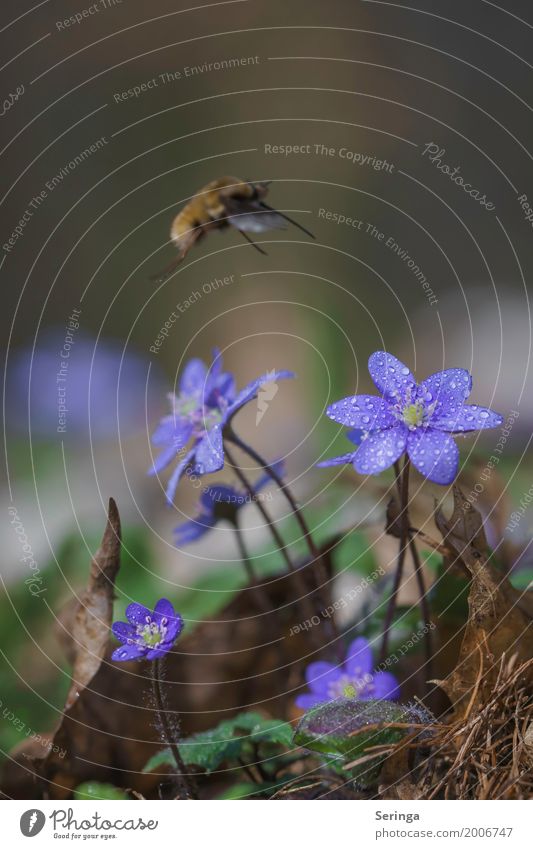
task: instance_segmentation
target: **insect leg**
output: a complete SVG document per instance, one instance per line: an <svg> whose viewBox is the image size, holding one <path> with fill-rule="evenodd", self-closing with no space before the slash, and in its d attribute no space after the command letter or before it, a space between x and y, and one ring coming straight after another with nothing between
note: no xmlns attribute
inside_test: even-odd
<svg viewBox="0 0 533 849"><path fill-rule="evenodd" d="M267 252L263 249L249 237L245 231L241 230L238 230L241 234L249 244L250 244L263 255L267 255Z"/></svg>
<svg viewBox="0 0 533 849"><path fill-rule="evenodd" d="M158 283L162 282L168 278L175 269L181 262L183 260L183 256L179 255L176 259L173 260L170 264L157 274L150 276L150 280Z"/></svg>

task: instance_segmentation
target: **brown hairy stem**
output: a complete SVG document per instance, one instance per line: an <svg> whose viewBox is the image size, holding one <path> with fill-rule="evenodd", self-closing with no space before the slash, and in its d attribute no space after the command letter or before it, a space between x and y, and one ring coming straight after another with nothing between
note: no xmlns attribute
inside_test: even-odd
<svg viewBox="0 0 533 849"><path fill-rule="evenodd" d="M409 542L408 499L408 489L410 462L406 456L398 485L400 492L400 510L398 518L401 523L400 542L393 585L386 613L379 663L383 664L387 657L389 637L397 601L397 597L403 574L406 553Z"/></svg>
<svg viewBox="0 0 533 849"><path fill-rule="evenodd" d="M163 659L159 658L151 664L151 673L152 687L158 720L165 742L169 746L175 762L177 782L181 796L186 799L196 798L196 792L180 753L178 741L179 731L177 725L172 723L169 716L162 684L164 678L163 671Z"/></svg>

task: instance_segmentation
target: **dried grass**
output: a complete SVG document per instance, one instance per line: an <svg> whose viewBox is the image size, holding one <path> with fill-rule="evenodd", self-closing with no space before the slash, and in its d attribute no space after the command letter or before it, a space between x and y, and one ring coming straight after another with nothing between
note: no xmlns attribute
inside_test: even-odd
<svg viewBox="0 0 533 849"><path fill-rule="evenodd" d="M533 659L519 665L516 656L506 660L504 655L501 660L495 686L488 692L484 689L482 680L478 681L470 704L462 717L447 724L440 724L425 744L430 750L410 778L415 779L420 799L528 799L533 797L533 696L530 685Z"/></svg>

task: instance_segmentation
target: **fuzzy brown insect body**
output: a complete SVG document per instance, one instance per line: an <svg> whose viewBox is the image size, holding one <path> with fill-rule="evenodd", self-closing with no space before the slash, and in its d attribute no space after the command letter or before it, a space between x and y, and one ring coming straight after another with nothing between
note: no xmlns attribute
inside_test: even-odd
<svg viewBox="0 0 533 849"><path fill-rule="evenodd" d="M263 201L268 191L268 182L248 182L233 176L227 176L212 181L197 192L173 220L170 233L172 240L178 251L178 257L161 273L154 277L158 280L165 279L185 257L194 244L212 229L222 229L231 226L240 232L244 238L260 252L265 253L250 237L248 233L260 233L273 229L285 229L290 222L314 239L313 234L288 216L273 209Z"/></svg>

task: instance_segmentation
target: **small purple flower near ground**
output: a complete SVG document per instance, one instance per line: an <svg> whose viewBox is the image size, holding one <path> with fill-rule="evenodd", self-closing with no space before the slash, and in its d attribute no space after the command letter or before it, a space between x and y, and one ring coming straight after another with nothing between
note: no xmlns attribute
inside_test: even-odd
<svg viewBox="0 0 533 849"><path fill-rule="evenodd" d="M413 464L421 474L438 484L446 485L452 482L458 471L459 451L451 435L500 426L504 420L500 415L485 407L464 404L472 389L472 377L467 370L454 368L435 373L417 385L408 367L389 353L378 351L369 358L369 371L382 396L360 395L345 398L328 407L327 414L332 420L354 429L347 435L356 445L360 443L358 450L318 463L322 467L351 462L359 474L378 474L395 463L405 451Z"/></svg>
<svg viewBox="0 0 533 849"><path fill-rule="evenodd" d="M181 616L175 611L171 602L162 597L156 604L153 612L141 604L135 603L128 605L126 612L127 622L114 622L112 628L113 634L123 645L113 651L112 659L116 661L128 661L139 659L155 660L161 658L170 650L183 629L183 621Z"/></svg>
<svg viewBox="0 0 533 849"><path fill-rule="evenodd" d="M179 461L169 480L166 491L167 501L172 505L179 480L187 469L198 475L209 474L220 470L224 465L223 428L242 407L256 396L262 385L280 379L291 378L295 375L289 371L272 371L253 381L237 393L233 374L222 371L222 357L215 349L213 362L209 369L199 358L189 361L180 380L178 394L170 393L169 398L173 412L163 418L152 437L153 444L163 448L148 474L157 474L175 460Z"/></svg>
<svg viewBox="0 0 533 849"><path fill-rule="evenodd" d="M295 701L296 706L306 710L322 703L345 697L361 700L380 699L395 700L399 698L400 690L396 678L389 672L373 672L373 660L371 647L365 638L359 636L348 647L345 663L340 667L324 661L318 661L309 665L306 670L306 679L310 692L299 695Z"/></svg>
<svg viewBox="0 0 533 849"><path fill-rule="evenodd" d="M204 490L200 498L198 506L199 513L196 517L179 525L174 529L176 545L181 546L198 540L211 530L218 522L226 520L235 525L237 521L237 515L241 508L250 502L250 497L243 491L228 485L215 483ZM273 481L268 473L261 475L253 487L255 493L258 493ZM284 464L282 460L271 465L280 477L284 472Z"/></svg>

